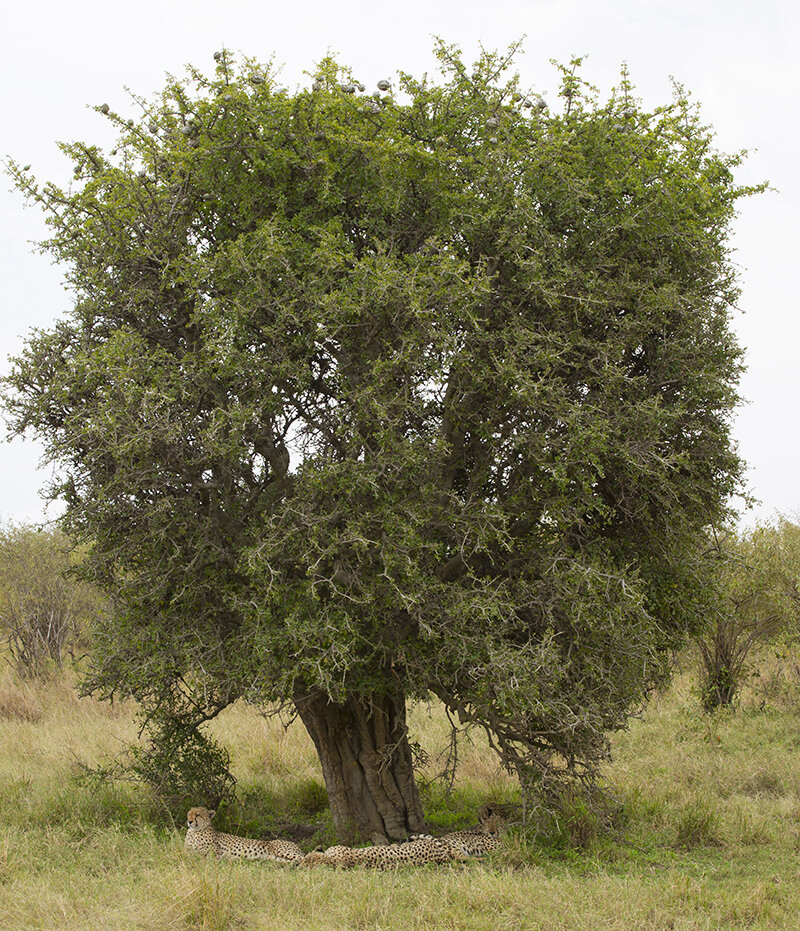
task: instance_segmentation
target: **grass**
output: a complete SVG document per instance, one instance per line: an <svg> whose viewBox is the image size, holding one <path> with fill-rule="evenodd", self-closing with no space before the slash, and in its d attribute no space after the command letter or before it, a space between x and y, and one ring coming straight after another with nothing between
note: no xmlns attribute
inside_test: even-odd
<svg viewBox="0 0 800 931"><path fill-rule="evenodd" d="M511 830L503 851L490 861L402 870L393 873L300 871L274 865L190 859L182 853L183 833L169 827L162 811L139 784L122 782L98 784L79 779L83 766L105 762L136 736L132 709L77 698L66 676L39 685L17 682L8 670L0 676L0 929L35 931L202 929L210 931L278 929L395 929L621 929L677 929L796 928L800 881L800 682L783 659L772 658L745 690L738 709L710 717L701 713L691 667L614 741L614 761L604 774L608 818L601 819L578 797L567 801L557 818L538 822L538 831ZM302 729L235 705L213 725L230 751L238 780L237 803L220 814L225 823L253 836L265 836L299 820L325 832L327 809L320 771L310 740ZM435 706L414 707L410 727L430 760L421 772L427 818L444 829L468 823L486 799L514 801L515 789L476 735L461 740L459 776L451 792L437 776L444 767L449 725Z"/></svg>

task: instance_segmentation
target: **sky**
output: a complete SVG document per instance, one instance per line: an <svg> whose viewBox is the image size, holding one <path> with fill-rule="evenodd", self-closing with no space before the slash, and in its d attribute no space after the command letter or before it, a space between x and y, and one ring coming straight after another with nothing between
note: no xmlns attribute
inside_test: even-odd
<svg viewBox="0 0 800 931"><path fill-rule="evenodd" d="M800 16L797 3L781 0L542 0L410 0L406 3L248 0L144 0L122 3L111 0L42 0L5 6L0 76L0 157L30 164L37 179L67 182L71 171L55 142L79 139L111 148L110 125L90 107L103 102L134 115L125 88L149 98L163 86L165 74L181 75L187 63L212 73L214 51L223 47L259 59L281 62L283 84L294 88L324 55L333 52L367 86L402 70L417 75L435 71L434 35L460 46L470 61L481 49L502 49L525 36L517 66L524 83L554 100L558 81L552 62L584 56L583 76L605 94L616 84L624 61L645 108L669 102L673 77L702 105L702 119L714 128L719 150L750 152L736 179L744 185L768 180L774 190L741 203L731 238L742 291L733 325L746 354L747 371L739 387L746 402L737 415L733 434L748 465L747 485L759 504L742 512L742 524L800 514L800 365L797 360L800 331L795 267L800 194L797 166ZM5 179L0 185L0 372L5 374L31 328L47 328L71 306L61 270L33 246L47 231L42 218ZM40 523L58 516L58 505L46 506L37 492L50 476L49 467L38 468L43 452L34 440L1 441L7 432L0 425L0 522Z"/></svg>

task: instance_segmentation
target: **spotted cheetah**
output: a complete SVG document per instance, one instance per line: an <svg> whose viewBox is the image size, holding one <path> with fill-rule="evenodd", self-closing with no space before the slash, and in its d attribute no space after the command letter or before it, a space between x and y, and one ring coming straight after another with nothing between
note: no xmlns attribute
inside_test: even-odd
<svg viewBox="0 0 800 931"><path fill-rule="evenodd" d="M482 806L478 813L480 825L476 828L448 833L438 838L438 840L451 846L470 857L478 857L500 848L502 843L500 837L500 832L505 824L505 820L500 813L488 806ZM413 838L427 837L430 835L412 835Z"/></svg>
<svg viewBox="0 0 800 931"><path fill-rule="evenodd" d="M212 827L211 820L216 812L203 807L195 807L189 810L187 817L188 829L184 849L205 856L211 853L217 857L247 859L251 860L260 859L286 863L295 863L301 861L304 855L300 847L292 841L280 840L265 841L241 837L217 831Z"/></svg>
<svg viewBox="0 0 800 931"><path fill-rule="evenodd" d="M360 866L371 868L382 869L406 865L419 865L427 863L442 863L454 860L466 860L469 856L458 847L450 845L439 839L426 836L421 836L407 842L360 848L354 848L338 845L331 847L324 851L314 851L308 854L298 866L307 867L326 865L341 868Z"/></svg>

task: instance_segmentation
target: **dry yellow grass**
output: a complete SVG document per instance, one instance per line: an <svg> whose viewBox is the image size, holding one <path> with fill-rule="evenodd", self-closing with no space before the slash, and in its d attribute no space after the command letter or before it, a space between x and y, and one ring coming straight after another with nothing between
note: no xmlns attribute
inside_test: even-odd
<svg viewBox="0 0 800 931"><path fill-rule="evenodd" d="M0 743L0 929L55 931L279 929L454 929L566 929L659 929L798 928L796 903L800 894L800 788L797 683L789 677L762 707L762 684L755 681L737 712L707 719L699 711L690 670L615 742L615 761L606 772L606 788L618 800L618 824L626 843L596 837L584 851L558 845L542 834L541 847L511 838L507 854L495 862L401 870L395 873L296 871L275 865L187 859L182 852L182 833L159 826L158 811L143 788L130 783L96 786L75 781L81 763L94 765L115 754L136 732L132 711L77 698L63 678L37 688L14 680L7 672L0 680ZM213 725L231 751L243 798L279 794L322 781L313 748L303 729L237 705ZM495 793L510 799L514 786L499 770L477 732L461 742L457 808ZM418 706L411 715L412 729L431 759L422 776L431 779L444 765L438 757L448 741L448 723L435 707Z"/></svg>

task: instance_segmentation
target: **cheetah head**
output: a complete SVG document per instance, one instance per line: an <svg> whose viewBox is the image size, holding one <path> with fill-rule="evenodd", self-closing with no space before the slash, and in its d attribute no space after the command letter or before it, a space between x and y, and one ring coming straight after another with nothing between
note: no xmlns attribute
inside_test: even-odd
<svg viewBox="0 0 800 931"><path fill-rule="evenodd" d="M492 835L498 835L505 826L506 820L500 810L490 805L482 805L478 812L478 816L481 832Z"/></svg>
<svg viewBox="0 0 800 931"><path fill-rule="evenodd" d="M211 828L211 820L215 814L215 810L210 810L203 807L192 807L187 814L187 822L189 830L205 830Z"/></svg>

